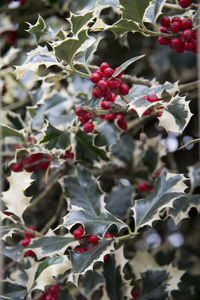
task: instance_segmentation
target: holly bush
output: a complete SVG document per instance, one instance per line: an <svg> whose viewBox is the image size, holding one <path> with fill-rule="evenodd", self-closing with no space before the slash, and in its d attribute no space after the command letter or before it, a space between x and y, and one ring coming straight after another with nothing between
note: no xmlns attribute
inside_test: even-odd
<svg viewBox="0 0 200 300"><path fill-rule="evenodd" d="M1 241L2 264L1 269L2 289L0 299L35 299L58 300L85 299L129 299L148 300L179 299L200 299L199 247L200 167L198 160L198 129L197 90L199 83L196 70L197 38L199 23L198 11L199 1L181 0L83 0L42 0L10 1L1 1L0 42L2 56L0 60L1 114L1 153L3 177L2 184Z"/></svg>

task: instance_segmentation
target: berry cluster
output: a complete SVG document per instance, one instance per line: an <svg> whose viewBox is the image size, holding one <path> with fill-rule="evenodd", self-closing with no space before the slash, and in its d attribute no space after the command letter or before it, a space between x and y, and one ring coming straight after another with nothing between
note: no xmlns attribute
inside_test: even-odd
<svg viewBox="0 0 200 300"><path fill-rule="evenodd" d="M33 233L27 232L25 232L26 239L25 237L21 242L21 243L23 247L27 247L30 243L31 242L31 238L33 238L35 236L34 231L36 231L36 228L34 227L28 227L29 230L33 231ZM29 250L24 253L28 256L32 256L31 257L35 255L35 253L31 250Z"/></svg>
<svg viewBox="0 0 200 300"><path fill-rule="evenodd" d="M31 154L30 157L26 157L25 160L21 160L19 157L17 163L12 164L11 166L11 170L14 172L18 172L22 171L23 167L27 172L33 172L38 168L40 168L42 170L46 170L49 166L53 158L51 155L39 153L33 153L35 154Z"/></svg>
<svg viewBox="0 0 200 300"><path fill-rule="evenodd" d="M48 292L44 293L38 300L57 300L59 296L60 291L60 287L57 285L53 285L49 288Z"/></svg>
<svg viewBox="0 0 200 300"><path fill-rule="evenodd" d="M74 249L75 252L80 253L87 252L95 248L96 248L97 245L99 240L97 236L95 235L90 235L87 237L84 236L84 227L81 225L80 225L73 231L73 235L75 239L86 242L86 245L82 246L79 246ZM105 234L105 238L107 239L109 238L113 238L113 235L109 232ZM88 248L88 243L95 245L93 246ZM104 256L104 262L107 258L107 255Z"/></svg>
<svg viewBox="0 0 200 300"><path fill-rule="evenodd" d="M183 50L192 51L197 54L197 31L192 30L192 20L188 18L173 17L171 21L169 17L163 15L160 22L162 27L160 27L160 31L163 33L170 34L174 33L175 37L171 38L160 36L158 39L159 44L164 45L169 45L170 48L175 50L178 53L182 53L185 51Z"/></svg>
<svg viewBox="0 0 200 300"><path fill-rule="evenodd" d="M178 0L179 4L182 8L186 8L190 6L191 2L191 0Z"/></svg>
<svg viewBox="0 0 200 300"><path fill-rule="evenodd" d="M93 97L97 99L102 98L100 103L100 107L105 110L110 110L112 103L114 103L118 94L124 96L129 93L129 89L128 85L124 84L120 78L123 74L123 71L115 77L112 76L117 69L118 68L112 69L107 62L103 62L97 70L92 74L90 78L91 82L95 83L97 85L93 88L92 93ZM80 122L84 124L84 131L88 133L94 131L94 126L92 120L95 116L91 113L83 110L78 106L76 109L76 114L79 118ZM97 116L107 121L111 122L115 119L117 119L117 124L122 130L126 130L127 126L124 120L124 116L120 113L114 113L106 115L101 115Z"/></svg>

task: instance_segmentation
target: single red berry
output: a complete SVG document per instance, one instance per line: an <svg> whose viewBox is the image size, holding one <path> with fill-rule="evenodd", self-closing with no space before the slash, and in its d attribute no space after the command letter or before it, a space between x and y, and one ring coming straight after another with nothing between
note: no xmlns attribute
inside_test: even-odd
<svg viewBox="0 0 200 300"><path fill-rule="evenodd" d="M117 98L117 94L116 94L113 92L111 92L112 96L112 99L109 101L114 102L115 102L116 98Z"/></svg>
<svg viewBox="0 0 200 300"><path fill-rule="evenodd" d="M83 235L84 233L84 229L83 225L80 225L75 229L79 230Z"/></svg>
<svg viewBox="0 0 200 300"><path fill-rule="evenodd" d="M109 93L104 96L104 100L109 101L113 100L112 99L112 93L111 92Z"/></svg>
<svg viewBox="0 0 200 300"><path fill-rule="evenodd" d="M105 115L104 119L107 121L112 122L115 118L115 114L111 113L113 114Z"/></svg>
<svg viewBox="0 0 200 300"><path fill-rule="evenodd" d="M31 257L35 256L35 253L31 250L29 250L25 252L26 255Z"/></svg>
<svg viewBox="0 0 200 300"><path fill-rule="evenodd" d="M94 124L92 122L88 122L84 124L84 131L87 133L92 132L94 129Z"/></svg>
<svg viewBox="0 0 200 300"><path fill-rule="evenodd" d="M124 121L124 115L120 113L117 113L116 115L116 119L120 121Z"/></svg>
<svg viewBox="0 0 200 300"><path fill-rule="evenodd" d="M114 72L115 71L111 68L109 67L105 69L103 73L103 75L107 78L113 77L112 76Z"/></svg>
<svg viewBox="0 0 200 300"><path fill-rule="evenodd" d="M91 82L96 83L100 80L102 79L102 75L98 72L95 72L91 75L90 80Z"/></svg>
<svg viewBox="0 0 200 300"><path fill-rule="evenodd" d="M162 170L158 170L155 172L156 176L160 176L162 172Z"/></svg>
<svg viewBox="0 0 200 300"><path fill-rule="evenodd" d="M85 111L83 110L79 107L77 107L75 111L75 112L77 116L81 116L85 115Z"/></svg>
<svg viewBox="0 0 200 300"><path fill-rule="evenodd" d="M179 22L181 25L182 21L181 23L181 18L180 17L176 17L176 16L172 18L172 23L177 22Z"/></svg>
<svg viewBox="0 0 200 300"><path fill-rule="evenodd" d="M169 38L164 37L160 36L159 38L158 36L158 43L161 45L168 45L170 40L169 39Z"/></svg>
<svg viewBox="0 0 200 300"><path fill-rule="evenodd" d="M168 33L168 31L166 27L160 27L160 32L164 33Z"/></svg>
<svg viewBox="0 0 200 300"><path fill-rule="evenodd" d="M8 211L4 211L4 214L8 216L14 215L13 214L13 213Z"/></svg>
<svg viewBox="0 0 200 300"><path fill-rule="evenodd" d="M85 123L89 121L89 116L85 114L86 115L80 116L79 117L80 122L84 124Z"/></svg>
<svg viewBox="0 0 200 300"><path fill-rule="evenodd" d="M14 31L10 31L7 37L8 42L13 45L16 43L17 39L17 33Z"/></svg>
<svg viewBox="0 0 200 300"><path fill-rule="evenodd" d="M22 243L22 246L25 247L29 245L31 240L30 238L24 238L21 243Z"/></svg>
<svg viewBox="0 0 200 300"><path fill-rule="evenodd" d="M147 100L152 103L155 102L157 102L159 100L157 96L153 94L154 95L151 95L147 96Z"/></svg>
<svg viewBox="0 0 200 300"><path fill-rule="evenodd" d="M32 153L30 157L32 161L33 162L34 162L38 161L42 159L42 154L40 153L33 153L33 155Z"/></svg>
<svg viewBox="0 0 200 300"><path fill-rule="evenodd" d="M28 143L32 143L34 141L32 137L28 136L27 141Z"/></svg>
<svg viewBox="0 0 200 300"><path fill-rule="evenodd" d="M24 169L28 172L34 172L37 166L35 165L33 165L35 161L30 157L29 157L25 159L22 164L23 164Z"/></svg>
<svg viewBox="0 0 200 300"><path fill-rule="evenodd" d="M158 112L157 115L157 117L161 117L163 114L163 112Z"/></svg>
<svg viewBox="0 0 200 300"><path fill-rule="evenodd" d="M176 52L180 54L184 52L184 44L182 43L180 47L176 48L175 47Z"/></svg>
<svg viewBox="0 0 200 300"><path fill-rule="evenodd" d="M170 26L170 21L169 17L165 16L163 16L160 21L160 23L163 27L167 27L166 28Z"/></svg>
<svg viewBox="0 0 200 300"><path fill-rule="evenodd" d="M132 113L134 113L134 114L138 112L134 109L131 109Z"/></svg>
<svg viewBox="0 0 200 300"><path fill-rule="evenodd" d="M107 90L109 86L108 82L105 80L103 79L99 81L97 85L99 89L103 91L103 90Z"/></svg>
<svg viewBox="0 0 200 300"><path fill-rule="evenodd" d="M21 149L21 146L18 144L16 144L15 147L15 149Z"/></svg>
<svg viewBox="0 0 200 300"><path fill-rule="evenodd" d="M179 22L175 22L171 24L170 28L173 33L178 33L181 29L181 23Z"/></svg>
<svg viewBox="0 0 200 300"><path fill-rule="evenodd" d="M25 236L28 238L33 238L34 236L34 234L27 232L25 232Z"/></svg>
<svg viewBox="0 0 200 300"><path fill-rule="evenodd" d="M110 109L110 103L113 103L110 101L103 101L105 100L101 101L100 106L101 104L101 108L106 110Z"/></svg>
<svg viewBox="0 0 200 300"><path fill-rule="evenodd" d="M131 293L131 294L133 298L133 300L136 300L138 298L139 294L139 292L138 291L134 291L134 289Z"/></svg>
<svg viewBox="0 0 200 300"><path fill-rule="evenodd" d="M122 71L116 76L114 77L116 78L120 78L124 73L124 71ZM117 66L114 70L114 73L118 68Z"/></svg>
<svg viewBox="0 0 200 300"><path fill-rule="evenodd" d="M192 27L192 20L188 18L185 18L181 20L181 24L182 30L191 29Z"/></svg>
<svg viewBox="0 0 200 300"><path fill-rule="evenodd" d="M105 263L108 259L108 254L107 254L105 255L104 255L103 259Z"/></svg>
<svg viewBox="0 0 200 300"><path fill-rule="evenodd" d="M105 236L105 238L113 238L113 234L109 233L106 233Z"/></svg>
<svg viewBox="0 0 200 300"><path fill-rule="evenodd" d="M14 172L20 172L22 169L22 164L20 163L15 163L11 165L11 170Z"/></svg>
<svg viewBox="0 0 200 300"><path fill-rule="evenodd" d="M139 182L137 186L137 189L141 192L143 192L147 190L148 188L148 186L146 182Z"/></svg>
<svg viewBox="0 0 200 300"><path fill-rule="evenodd" d="M193 41L185 41L184 44L184 49L188 51L192 51L194 46L193 43Z"/></svg>
<svg viewBox="0 0 200 300"><path fill-rule="evenodd" d="M84 233L80 230L76 229L73 231L73 235L75 239L80 240L82 238L83 234Z"/></svg>
<svg viewBox="0 0 200 300"><path fill-rule="evenodd" d="M188 30L184 30L182 34L183 38L185 39L183 40L191 41L193 37L193 31L190 29L186 29Z"/></svg>
<svg viewBox="0 0 200 300"><path fill-rule="evenodd" d="M53 159L54 158L50 155L44 155L42 159L47 160L45 161L40 163L39 165L40 169L45 170L49 167L50 163Z"/></svg>
<svg viewBox="0 0 200 300"><path fill-rule="evenodd" d="M114 90L118 89L121 85L122 84L122 80L118 78L114 78L114 79L109 80L109 87Z"/></svg>
<svg viewBox="0 0 200 300"><path fill-rule="evenodd" d="M117 125L118 125L120 129L125 130L127 129L127 125L124 121L119 120L117 121Z"/></svg>
<svg viewBox="0 0 200 300"><path fill-rule="evenodd" d="M174 49L179 48L181 47L182 43L182 42L181 38L173 38L170 42L170 48Z"/></svg>
<svg viewBox="0 0 200 300"><path fill-rule="evenodd" d="M56 296L58 296L58 295L60 291L60 287L58 285L54 285L50 287L49 292L50 293Z"/></svg>
<svg viewBox="0 0 200 300"><path fill-rule="evenodd" d="M186 7L190 6L191 2L191 0L178 0L179 4L182 8L188 8Z"/></svg>
<svg viewBox="0 0 200 300"><path fill-rule="evenodd" d="M66 150L64 156L65 159L68 159L73 160L74 158L74 153L70 151L72 150L70 149L68 150Z"/></svg>
<svg viewBox="0 0 200 300"><path fill-rule="evenodd" d="M109 64L105 62L103 62L102 64L101 62L100 68L101 72L104 72L105 69L109 67Z"/></svg>
<svg viewBox="0 0 200 300"><path fill-rule="evenodd" d="M73 250L78 253L82 253L85 252L85 249L81 247L78 247Z"/></svg>
<svg viewBox="0 0 200 300"><path fill-rule="evenodd" d="M119 93L122 95L127 95L129 93L129 89L128 85L124 84L121 84L119 88Z"/></svg>
<svg viewBox="0 0 200 300"><path fill-rule="evenodd" d="M92 91L92 93L93 97L98 99L98 98L102 97L102 93L100 89L98 87L94 87Z"/></svg>
<svg viewBox="0 0 200 300"><path fill-rule="evenodd" d="M89 238L89 242L93 244L99 243L98 242L98 237L95 235L90 235Z"/></svg>
<svg viewBox="0 0 200 300"><path fill-rule="evenodd" d="M150 109L152 108L148 108L143 114L145 116L146 115L150 115L152 110Z"/></svg>

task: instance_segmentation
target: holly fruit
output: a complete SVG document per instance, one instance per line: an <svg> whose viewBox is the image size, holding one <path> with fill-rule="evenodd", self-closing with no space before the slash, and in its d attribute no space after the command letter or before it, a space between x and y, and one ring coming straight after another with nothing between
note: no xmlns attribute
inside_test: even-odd
<svg viewBox="0 0 200 300"><path fill-rule="evenodd" d="M93 131L94 130L94 126L93 122L86 122L84 125L84 131L87 133L89 133Z"/></svg>
<svg viewBox="0 0 200 300"><path fill-rule="evenodd" d="M178 0L179 4L182 8L188 8L186 7L190 6L191 2L191 0Z"/></svg>
<svg viewBox="0 0 200 300"><path fill-rule="evenodd" d="M21 243L22 243L22 245L23 247L27 247L30 243L31 239L29 238L24 238Z"/></svg>
<svg viewBox="0 0 200 300"><path fill-rule="evenodd" d="M99 243L98 242L98 237L95 235L90 235L89 238L89 242L93 244Z"/></svg>
<svg viewBox="0 0 200 300"><path fill-rule="evenodd" d="M148 184L145 182L139 182L137 186L137 189L141 192L143 192L147 190L148 188Z"/></svg>

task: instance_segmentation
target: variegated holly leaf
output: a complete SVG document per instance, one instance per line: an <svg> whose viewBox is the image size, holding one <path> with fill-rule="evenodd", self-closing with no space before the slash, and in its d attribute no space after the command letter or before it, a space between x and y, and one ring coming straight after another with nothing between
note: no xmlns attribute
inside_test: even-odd
<svg viewBox="0 0 200 300"><path fill-rule="evenodd" d="M176 96L172 98L168 104L166 105L162 115L159 119L159 126L165 127L166 131L169 131L177 133L181 133L187 125L192 117L192 113L190 112L189 105L189 101L185 101L185 97L182 97L178 95L176 95Z"/></svg>
<svg viewBox="0 0 200 300"><path fill-rule="evenodd" d="M153 0L146 11L144 18L144 21L155 25L157 20L159 16L162 12L163 7L165 2L167 1L165 0Z"/></svg>
<svg viewBox="0 0 200 300"><path fill-rule="evenodd" d="M29 26L29 27L27 31L28 32L32 34L36 37L37 42L39 41L42 36L46 34L46 31L47 27L43 18L39 15L39 16L35 24L33 25L27 22L27 23Z"/></svg>
<svg viewBox="0 0 200 300"><path fill-rule="evenodd" d="M57 60L55 56L54 56L52 52L48 51L47 47L43 47L39 46L37 48L33 50L28 53L26 61L20 66L16 66L16 71L17 79L21 79L25 71L29 70L35 72L33 73L37 73L40 66L43 65L47 68L51 66L57 66L61 68L63 67Z"/></svg>
<svg viewBox="0 0 200 300"><path fill-rule="evenodd" d="M31 178L32 173L29 173L25 171L21 171L23 172L11 172L11 176L7 178L8 181L10 185L8 190L2 193L2 199L4 202L9 211L19 217L22 222L24 222L23 219L23 214L25 210L29 205L30 203L31 197L27 197L24 193L29 186L30 186L33 181Z"/></svg>
<svg viewBox="0 0 200 300"><path fill-rule="evenodd" d="M146 110L147 110L151 107L155 105L157 105L165 107L166 104L161 101L158 101L153 103L143 99L144 98L135 98L137 97L133 98L131 102L127 105L129 105L129 109L134 109L137 113L139 117L140 118L141 118Z"/></svg>
<svg viewBox="0 0 200 300"><path fill-rule="evenodd" d="M107 29L111 31L117 35L121 35L125 33L130 31L132 32L136 32L140 31L140 29L138 25L133 21L125 18L121 18L121 19L112 25L107 27Z"/></svg>
<svg viewBox="0 0 200 300"><path fill-rule="evenodd" d="M116 225L119 231L123 228L128 227L125 223L118 219L107 211L104 207L103 194L99 187L96 181L87 170L81 169L77 169L76 176L64 178L63 182L65 194L69 198L72 208L68 215L65 216L63 220L63 226L69 229L78 223L84 224L86 234L95 234L101 238L111 225Z"/></svg>
<svg viewBox="0 0 200 300"><path fill-rule="evenodd" d="M57 255L63 255L68 247L72 247L73 248L78 244L77 240L75 240L73 236L69 234L70 235L62 236L55 236L57 235L50 236L46 236L32 239L31 243L26 248L26 252L27 250L28 249L33 250L36 255L38 259L41 259L48 256Z"/></svg>
<svg viewBox="0 0 200 300"><path fill-rule="evenodd" d="M18 49L11 47L4 55L0 57L0 69L1 69L6 66L10 64L15 60L18 55L18 54L20 51L20 49Z"/></svg>
<svg viewBox="0 0 200 300"><path fill-rule="evenodd" d="M188 174L190 179L191 189L193 190L198 186L200 186L200 163L199 163L194 166L188 168L189 170L189 174Z"/></svg>
<svg viewBox="0 0 200 300"><path fill-rule="evenodd" d="M10 223L12 224L5 225L1 225L0 227L1 235L1 239L5 241L7 237L13 238L12 237L13 234L18 232L22 230L19 230L16 226L16 224Z"/></svg>
<svg viewBox="0 0 200 300"><path fill-rule="evenodd" d="M41 141L39 142L42 144L44 144L45 148L49 150L52 150L53 148L60 149L66 149L70 144L70 134L67 132L59 130L50 124L48 124L48 126L46 130L45 131L45 135Z"/></svg>
<svg viewBox="0 0 200 300"><path fill-rule="evenodd" d="M89 22L91 22L94 17L94 11L89 11L84 14L78 15L76 15L71 12L70 11L70 16L67 20L70 22L71 26L71 30L74 36L80 32L80 30L87 29L87 26Z"/></svg>
<svg viewBox="0 0 200 300"><path fill-rule="evenodd" d="M200 195L195 194L193 195L188 195L182 196L177 199L173 202L173 207L170 208L168 212L168 215L172 217L176 225L182 220L189 217L189 215L188 215L191 208L194 207L200 212Z"/></svg>
<svg viewBox="0 0 200 300"><path fill-rule="evenodd" d="M78 130L75 136L76 142L76 159L79 160L87 162L92 164L96 161L97 162L104 161L108 161L109 159L105 150L103 149L105 148L96 147L94 143L94 136L86 133L84 131Z"/></svg>
<svg viewBox="0 0 200 300"><path fill-rule="evenodd" d="M116 77L118 75L123 71L130 65L134 62L144 57L146 55L139 55L141 56L134 57L128 60L119 66L115 72L113 73L112 77Z"/></svg>
<svg viewBox="0 0 200 300"><path fill-rule="evenodd" d="M87 33L87 30L83 30L79 32L76 38L74 37L72 38L68 37L62 41L60 42L56 42L54 45L55 54L57 58L61 60L65 60L67 63L71 64L73 57L78 50L89 37Z"/></svg>
<svg viewBox="0 0 200 300"><path fill-rule="evenodd" d="M79 284L79 289L81 289L86 296L87 294L88 299L90 299L95 290L98 290L103 284L103 277L94 270L95 271L89 271L83 276L80 286Z"/></svg>
<svg viewBox="0 0 200 300"><path fill-rule="evenodd" d="M75 275L84 275L87 271L92 270L93 270L93 267L96 262L104 262L104 256L114 250L114 241L111 239L107 240L104 240L99 242L97 246L89 251L82 253L78 253L73 251L71 252L71 256L72 270Z"/></svg>
<svg viewBox="0 0 200 300"><path fill-rule="evenodd" d="M122 218L126 216L127 211L131 205L132 199L134 195L134 190L133 186L125 186L123 187L119 187L115 189L109 194L105 196L106 208L108 211L114 215L119 217Z"/></svg>
<svg viewBox="0 0 200 300"><path fill-rule="evenodd" d="M180 174L176 174L178 175L168 173L166 170L163 170L161 174L158 178L155 185L153 192L148 196L144 199L136 200L135 205L132 209L134 213L135 223L135 231L138 231L142 227L146 225L152 226L153 222L160 219L159 217L159 213L163 208L168 207L173 207L174 200L183 195L185 190L186 186L183 182L184 176Z"/></svg>
<svg viewBox="0 0 200 300"><path fill-rule="evenodd" d="M0 139L3 139L7 137L11 137L19 139L24 142L26 138L25 137L25 133L23 129L21 130L17 130L13 128L6 125L0 124L0 130L1 134Z"/></svg>
<svg viewBox="0 0 200 300"><path fill-rule="evenodd" d="M4 280L2 283L3 292L3 296L0 295L0 299L3 300L14 300L12 299L19 300L24 300L27 294L27 290L26 287L20 285L16 282L12 282L9 280Z"/></svg>
<svg viewBox="0 0 200 300"><path fill-rule="evenodd" d="M63 255L64 256L52 256L51 258L47 258L41 262L36 262L30 269L26 270L29 279L28 280L27 286L28 288L29 294L34 290L38 289L43 291L45 290L45 286L50 285L51 285L55 282L55 278L59 276L60 275L62 275L67 271L71 269L71 264L67 256Z"/></svg>
<svg viewBox="0 0 200 300"><path fill-rule="evenodd" d="M111 150L113 155L121 161L123 162L130 167L133 165L133 159L134 159L133 155L135 147L135 144L133 139L130 134L126 133L122 133L120 137L120 141L112 146Z"/></svg>
<svg viewBox="0 0 200 300"><path fill-rule="evenodd" d="M24 249L21 244L19 244L15 246L8 246L0 247L0 253L1 253L7 257L8 257L13 260L17 262L21 262L20 261L22 258L22 250Z"/></svg>
<svg viewBox="0 0 200 300"><path fill-rule="evenodd" d="M119 0L107 0L106 2L103 0L97 0L97 4L105 7L106 6L117 7L117 6L119 2Z"/></svg>
<svg viewBox="0 0 200 300"><path fill-rule="evenodd" d="M124 18L132 20L137 23L142 24L143 22L143 17L148 6L149 6L150 0L142 0L144 1L136 0L132 1L126 0L119 0L120 6L121 11L122 9L122 13Z"/></svg>
<svg viewBox="0 0 200 300"><path fill-rule="evenodd" d="M115 125L108 122L103 122L98 125L98 133L95 138L95 145L99 147L100 146L110 146L116 143L117 141L117 137L119 134L119 132L116 126Z"/></svg>

